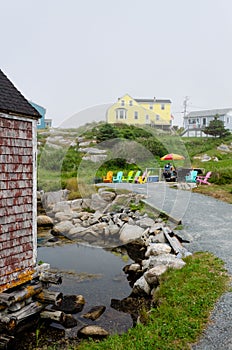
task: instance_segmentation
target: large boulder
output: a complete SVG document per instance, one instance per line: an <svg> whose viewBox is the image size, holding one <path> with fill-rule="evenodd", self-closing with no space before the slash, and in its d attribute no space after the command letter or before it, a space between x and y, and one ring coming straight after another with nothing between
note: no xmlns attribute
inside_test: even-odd
<svg viewBox="0 0 232 350"><path fill-rule="evenodd" d="M96 194L92 194L90 206L91 209L96 210L100 210L100 211L104 209L105 209L108 204L108 202L103 199L98 193L94 193Z"/></svg>
<svg viewBox="0 0 232 350"><path fill-rule="evenodd" d="M137 239L141 237L144 231L144 229L139 226L135 225L131 225L126 223L121 229L119 234L120 236L120 241L124 244L126 244Z"/></svg>
<svg viewBox="0 0 232 350"><path fill-rule="evenodd" d="M169 244L163 243L150 243L145 254L145 257L148 257L152 255L156 256L162 254L169 254L171 252L171 248Z"/></svg>
<svg viewBox="0 0 232 350"><path fill-rule="evenodd" d="M142 261L142 267L143 271L150 269L158 265L165 265L165 266L177 269L179 269L186 265L186 263L181 259L172 254L160 254L162 255L154 256L150 256L149 259L145 260Z"/></svg>
<svg viewBox="0 0 232 350"><path fill-rule="evenodd" d="M69 191L65 189L66 190L62 190L53 192L47 192L42 194L41 197L42 204L44 208L49 208L53 206L55 204L59 202L66 201L68 197Z"/></svg>
<svg viewBox="0 0 232 350"><path fill-rule="evenodd" d="M40 227L52 227L53 225L53 221L49 216L45 215L40 215L38 216L37 217L37 226Z"/></svg>
<svg viewBox="0 0 232 350"><path fill-rule="evenodd" d="M71 221L66 220L66 221L59 222L59 223L55 225L53 229L53 233L58 234L56 235L60 234L62 235L68 233L74 226Z"/></svg>

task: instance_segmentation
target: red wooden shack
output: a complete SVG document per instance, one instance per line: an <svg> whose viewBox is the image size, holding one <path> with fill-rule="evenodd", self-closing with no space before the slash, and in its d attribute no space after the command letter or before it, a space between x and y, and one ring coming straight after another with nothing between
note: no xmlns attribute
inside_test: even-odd
<svg viewBox="0 0 232 350"><path fill-rule="evenodd" d="M31 280L36 266L37 249L36 216L36 128L38 119L41 117L37 110L33 108L2 71L0 69L0 293L10 288L15 287Z"/></svg>

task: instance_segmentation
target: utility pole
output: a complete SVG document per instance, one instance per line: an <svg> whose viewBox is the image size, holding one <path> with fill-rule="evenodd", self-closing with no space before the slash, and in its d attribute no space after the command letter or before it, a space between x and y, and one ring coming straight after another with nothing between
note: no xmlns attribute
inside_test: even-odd
<svg viewBox="0 0 232 350"><path fill-rule="evenodd" d="M188 96L185 96L183 104L184 108L183 114L184 118L185 118L185 117L187 114L187 109L189 98ZM183 127L184 125L184 119L183 120Z"/></svg>

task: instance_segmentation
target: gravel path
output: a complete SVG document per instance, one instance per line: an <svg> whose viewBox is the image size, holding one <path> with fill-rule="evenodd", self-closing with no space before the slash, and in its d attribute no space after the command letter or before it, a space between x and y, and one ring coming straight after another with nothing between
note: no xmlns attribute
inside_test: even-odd
<svg viewBox="0 0 232 350"><path fill-rule="evenodd" d="M173 217L181 220L185 231L193 237L192 242L186 245L187 249L192 252L199 251L208 251L220 258L225 262L225 267L232 276L232 205L207 196L177 189L172 189L165 183L151 183L142 185L134 184L130 184L128 188L128 184L111 184L112 187L120 187L129 189L136 192L142 193L147 195L146 201L151 205L164 211ZM192 350L232 350L232 292L228 292L222 296L215 306L208 327L204 332L198 343L192 346Z"/></svg>

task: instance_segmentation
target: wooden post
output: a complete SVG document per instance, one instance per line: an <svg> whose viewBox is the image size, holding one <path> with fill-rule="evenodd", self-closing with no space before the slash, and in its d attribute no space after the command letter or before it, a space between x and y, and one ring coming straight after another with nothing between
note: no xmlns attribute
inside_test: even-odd
<svg viewBox="0 0 232 350"><path fill-rule="evenodd" d="M44 289L44 290L35 296L36 299L43 303L51 303L57 306L61 305L63 297L63 294L58 292L55 292Z"/></svg>
<svg viewBox="0 0 232 350"><path fill-rule="evenodd" d="M40 275L39 280L46 283L61 284L62 282L62 280L61 275L57 274L54 274L49 272L43 271Z"/></svg>
<svg viewBox="0 0 232 350"><path fill-rule="evenodd" d="M4 293L6 292L0 293L0 304L7 305L8 307L15 303L20 302L26 299L28 299L36 294L41 292L42 290L42 283L39 283L35 284L28 284L20 289L11 293Z"/></svg>
<svg viewBox="0 0 232 350"><path fill-rule="evenodd" d="M55 310L54 311L52 310L44 310L40 313L40 317L45 319L49 319L59 323L61 323L63 322L65 318L65 314L63 312Z"/></svg>
<svg viewBox="0 0 232 350"><path fill-rule="evenodd" d="M36 301L37 302L33 302L25 306L25 307L18 311L14 313L10 314L10 316L15 318L17 321L21 321L27 318L28 317L40 312L44 307L42 304Z"/></svg>

